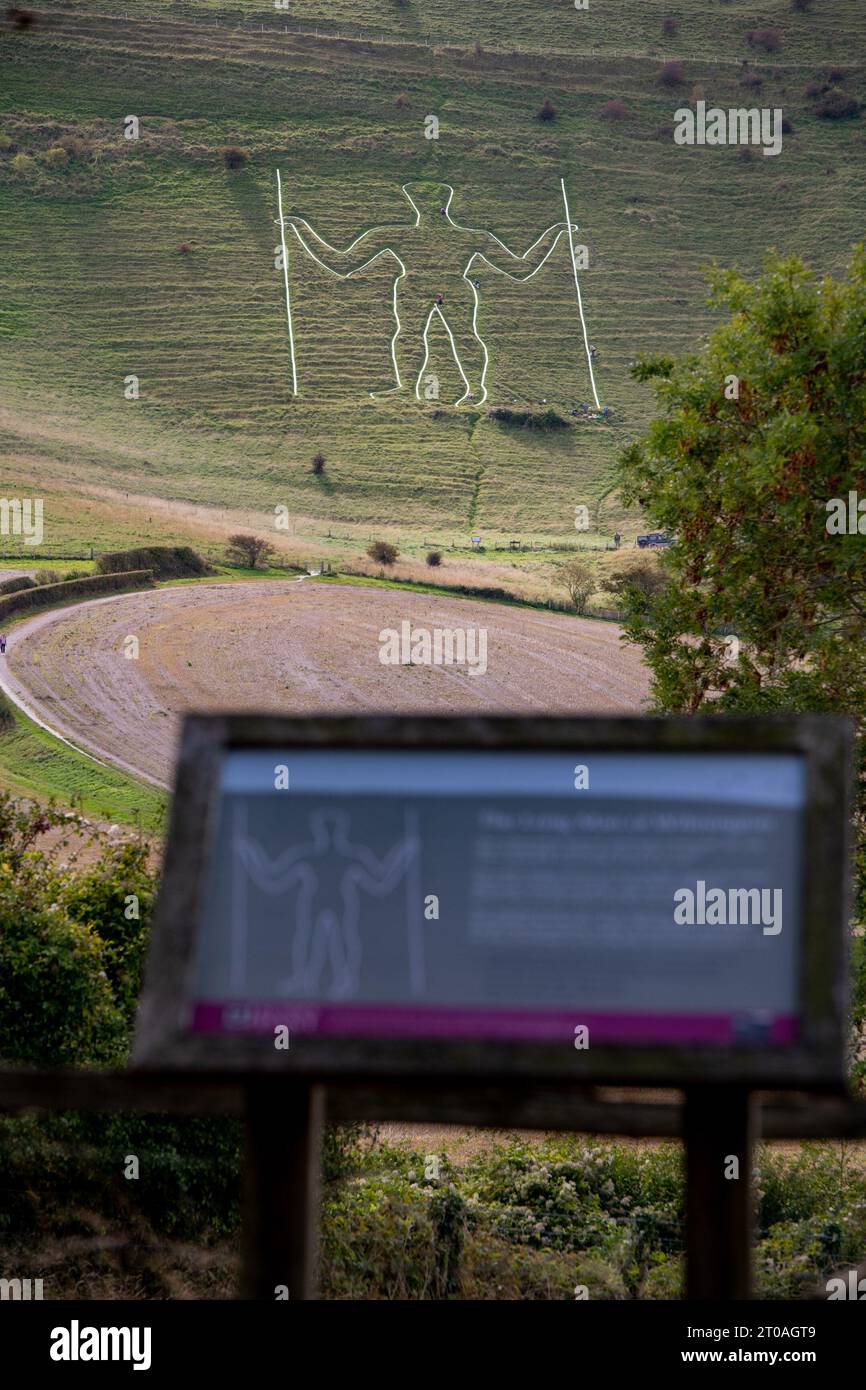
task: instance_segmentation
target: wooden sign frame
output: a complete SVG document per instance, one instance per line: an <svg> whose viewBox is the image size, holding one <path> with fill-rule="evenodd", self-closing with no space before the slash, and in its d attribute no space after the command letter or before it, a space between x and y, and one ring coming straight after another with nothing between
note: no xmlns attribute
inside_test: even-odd
<svg viewBox="0 0 866 1390"><path fill-rule="evenodd" d="M369 716L300 718L264 715L193 715L183 725L162 888L157 905L132 1057L133 1066L176 1066L191 1070L280 1074L301 1081L405 1081L414 1078L499 1083L531 1081L682 1086L713 1080L750 1087L841 1088L843 1083L846 1036L847 927L850 901L850 838L853 729L848 718L820 715L767 717L711 716L640 718ZM208 841L215 823L220 766L227 750L293 749L581 751L594 752L795 753L804 757L806 774L800 978L801 1035L787 1047L749 1046L597 1045L583 1052L562 1042L323 1036L293 1036L289 1050L277 1050L268 1035L194 1033L188 1030L188 979L204 881Z"/></svg>

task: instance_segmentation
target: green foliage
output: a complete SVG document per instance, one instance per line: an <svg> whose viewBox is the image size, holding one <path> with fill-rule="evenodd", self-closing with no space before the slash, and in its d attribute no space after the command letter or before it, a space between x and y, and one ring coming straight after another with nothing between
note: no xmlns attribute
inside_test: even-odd
<svg viewBox="0 0 866 1390"><path fill-rule="evenodd" d="M91 596L149 587L153 584L150 570L136 570L122 573L94 574L82 578L39 584L33 588L0 597L0 622L14 613L36 607L47 606Z"/></svg>
<svg viewBox="0 0 866 1390"><path fill-rule="evenodd" d="M215 572L190 546L153 546L103 554L98 558L96 568L102 575L137 570L149 570L157 580L207 576Z"/></svg>
<svg viewBox="0 0 866 1390"><path fill-rule="evenodd" d="M0 796L0 1057L3 1061L49 1065L117 1065L125 1059L129 1029L139 988L145 928L153 884L142 847L130 845L107 847L97 865L81 873L55 868L36 846L41 835L65 821L55 809L22 808L4 794ZM128 921L124 909L128 894L140 895L139 919Z"/></svg>
<svg viewBox="0 0 866 1390"><path fill-rule="evenodd" d="M670 584L650 602L632 595L626 635L644 647L658 707L666 710L819 711L851 714L857 725L859 797L856 812L857 922L866 912L866 750L863 715L866 706L866 552L861 534L834 534L829 528L833 501L863 488L866 455L866 250L857 247L845 279L816 278L798 258L770 257L764 274L752 283L734 270L712 273L713 304L729 312L700 354L637 369L655 378L661 413L642 438L622 452L620 474L623 493L678 538L661 562ZM861 1027L866 1003L861 944L855 947L855 1018ZM736 633L740 646L737 661L731 661L724 634Z"/></svg>
<svg viewBox="0 0 866 1390"><path fill-rule="evenodd" d="M368 557L383 565L392 566L396 561L399 554L398 548L391 543L383 540L372 541L367 550Z"/></svg>

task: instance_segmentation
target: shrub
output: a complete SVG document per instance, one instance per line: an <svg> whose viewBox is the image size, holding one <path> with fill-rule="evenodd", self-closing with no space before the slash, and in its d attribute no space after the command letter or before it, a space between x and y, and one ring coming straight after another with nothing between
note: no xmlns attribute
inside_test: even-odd
<svg viewBox="0 0 866 1390"><path fill-rule="evenodd" d="M544 122L549 122L555 119L557 112L550 100L546 98L537 112L537 120Z"/></svg>
<svg viewBox="0 0 866 1390"><path fill-rule="evenodd" d="M657 76L657 82L661 85L667 88L673 88L683 84L684 80L684 76L682 63L678 61L668 61L662 67Z"/></svg>
<svg viewBox="0 0 866 1390"><path fill-rule="evenodd" d="M662 33L666 36L671 37L677 34L679 27L679 20L671 16L665 16L662 21Z"/></svg>
<svg viewBox="0 0 866 1390"><path fill-rule="evenodd" d="M12 138L5 134L0 134L0 155L10 155L16 153L18 148L17 144Z"/></svg>
<svg viewBox="0 0 866 1390"><path fill-rule="evenodd" d="M631 595L640 600L653 598L665 589L668 582L666 574L656 559L642 558L636 561L624 562L611 572L604 585L608 592L619 597Z"/></svg>
<svg viewBox="0 0 866 1390"><path fill-rule="evenodd" d="M745 145L740 147L737 153L737 157L743 162L751 162L754 157L754 152L751 147Z"/></svg>
<svg viewBox="0 0 866 1390"><path fill-rule="evenodd" d="M93 147L89 142L81 137L71 134L62 136L58 143L67 153L70 159L82 162L91 159L93 152Z"/></svg>
<svg viewBox="0 0 866 1390"><path fill-rule="evenodd" d="M780 31L774 28L758 28L748 32L746 38L749 46L762 48L767 52L778 52L782 46L782 37Z"/></svg>
<svg viewBox="0 0 866 1390"><path fill-rule="evenodd" d="M65 166L69 161L68 151L62 145L54 145L47 149L43 157L46 164L50 167L55 168Z"/></svg>
<svg viewBox="0 0 866 1390"><path fill-rule="evenodd" d="M6 17L13 26L18 29L24 31L33 26L36 22L36 15L32 12L17 6L9 6L6 11Z"/></svg>
<svg viewBox="0 0 866 1390"><path fill-rule="evenodd" d="M185 241L179 244L178 250L183 255L189 255L192 251L192 243Z"/></svg>
<svg viewBox="0 0 866 1390"><path fill-rule="evenodd" d="M409 105L410 98L405 92L397 95L394 105L399 108L403 108Z"/></svg>
<svg viewBox="0 0 866 1390"><path fill-rule="evenodd" d="M783 117L781 129L784 134L790 134L795 132L795 128L791 120L787 117Z"/></svg>
<svg viewBox="0 0 866 1390"><path fill-rule="evenodd" d="M140 568L151 570L157 579L199 577L214 574L213 570L200 555L188 546L164 547L155 546L102 554L97 561L98 573L108 574Z"/></svg>
<svg viewBox="0 0 866 1390"><path fill-rule="evenodd" d="M741 73L740 79L740 85L748 89L758 89L762 87L763 83L763 79L760 74L752 70L746 70Z"/></svg>
<svg viewBox="0 0 866 1390"><path fill-rule="evenodd" d="M230 563L253 569L257 568L260 561L266 561L273 553L273 547L270 542L263 538L244 533L236 533L229 537L227 547L227 553Z"/></svg>
<svg viewBox="0 0 866 1390"><path fill-rule="evenodd" d="M24 153L19 153L14 155L11 161L11 168L16 175L22 178L30 178L38 172L38 166L35 160L31 156Z"/></svg>
<svg viewBox="0 0 866 1390"><path fill-rule="evenodd" d="M311 469L314 475L323 475L326 465L326 459L323 453L317 452L313 457L311 464Z"/></svg>
<svg viewBox="0 0 866 1390"><path fill-rule="evenodd" d="M600 114L603 119L614 121L621 121L630 117L631 113L626 104L621 99L615 99L606 103L602 108Z"/></svg>
<svg viewBox="0 0 866 1390"><path fill-rule="evenodd" d="M16 576L0 583L0 595L7 594L35 587L35 581L31 578L27 576Z"/></svg>
<svg viewBox="0 0 866 1390"><path fill-rule="evenodd" d="M439 567L442 562L442 553L436 550L431 550L426 557L426 562L429 567Z"/></svg>
<svg viewBox="0 0 866 1390"><path fill-rule="evenodd" d="M53 585L63 581L59 571L51 568L44 568L37 571L35 576L34 583L36 586L49 585Z"/></svg>
<svg viewBox="0 0 866 1390"><path fill-rule="evenodd" d="M94 574L82 579L61 581L38 585L31 589L21 591L0 597L0 621L15 612L35 606L45 606L67 600L74 601L80 598L132 589L151 587L154 578L148 569L115 574Z"/></svg>
<svg viewBox="0 0 866 1390"><path fill-rule="evenodd" d="M399 552L396 546L388 541L372 541L366 552L369 557L380 564L389 566L394 564L398 556Z"/></svg>
<svg viewBox="0 0 866 1390"><path fill-rule="evenodd" d="M544 412L516 411L504 407L494 409L489 412L488 418L506 425L543 430L552 430L564 428L568 428L568 422L551 409Z"/></svg>
<svg viewBox="0 0 866 1390"><path fill-rule="evenodd" d="M827 84L815 80L808 82L805 88L805 94L809 99L814 99L823 94L827 89Z"/></svg>
<svg viewBox="0 0 866 1390"><path fill-rule="evenodd" d="M589 598L595 591L597 586L594 574L587 562L576 556L559 569L557 576L559 584L566 589L573 605L579 614L584 612Z"/></svg>
<svg viewBox="0 0 866 1390"><path fill-rule="evenodd" d="M13 727L15 722L13 710L7 698L4 694L0 694L0 730L6 731Z"/></svg>
<svg viewBox="0 0 866 1390"><path fill-rule="evenodd" d="M236 170L245 166L248 160L248 155L246 151L237 146L226 146L220 151L225 167L231 170Z"/></svg>
<svg viewBox="0 0 866 1390"><path fill-rule="evenodd" d="M826 119L842 119L853 118L859 115L861 107L859 100L837 88L832 88L826 94L815 106L815 113L820 117Z"/></svg>
<svg viewBox="0 0 866 1390"><path fill-rule="evenodd" d="M791 7L793 11L806 12L810 7L813 0L791 0Z"/></svg>

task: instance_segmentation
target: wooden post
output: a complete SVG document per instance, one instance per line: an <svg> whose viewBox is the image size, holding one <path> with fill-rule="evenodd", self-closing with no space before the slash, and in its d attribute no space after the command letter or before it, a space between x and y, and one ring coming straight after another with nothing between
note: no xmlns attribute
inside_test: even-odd
<svg viewBox="0 0 866 1390"><path fill-rule="evenodd" d="M686 1163L686 1300L745 1300L751 1297L751 1275L753 1200L751 1176L755 1123L755 1103L749 1090L741 1085L707 1084L686 1087L683 1123ZM738 1176L731 1175L737 1159Z"/></svg>
<svg viewBox="0 0 866 1390"><path fill-rule="evenodd" d="M324 1095L322 1088L305 1081L258 1077L246 1081L246 1156L244 1177L242 1298L274 1302L286 1288L290 1300L314 1300L317 1296L317 1268L321 1147Z"/></svg>

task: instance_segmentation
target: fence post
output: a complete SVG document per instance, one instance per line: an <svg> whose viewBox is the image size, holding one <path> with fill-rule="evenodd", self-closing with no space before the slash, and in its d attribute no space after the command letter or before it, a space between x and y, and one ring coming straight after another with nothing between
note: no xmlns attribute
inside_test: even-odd
<svg viewBox="0 0 866 1390"><path fill-rule="evenodd" d="M686 1165L686 1300L745 1300L751 1298L753 1203L751 1173L756 1124L756 1101L745 1086L705 1083L685 1088L683 1125Z"/></svg>
<svg viewBox="0 0 866 1390"><path fill-rule="evenodd" d="M264 1076L247 1079L245 1087L246 1160L244 1178L241 1297L248 1299L275 1302L279 1289L286 1288L291 1301L309 1301L317 1298L318 1211L324 1096L323 1088L312 1083Z"/></svg>

